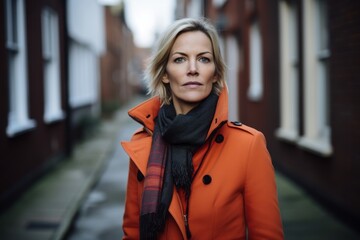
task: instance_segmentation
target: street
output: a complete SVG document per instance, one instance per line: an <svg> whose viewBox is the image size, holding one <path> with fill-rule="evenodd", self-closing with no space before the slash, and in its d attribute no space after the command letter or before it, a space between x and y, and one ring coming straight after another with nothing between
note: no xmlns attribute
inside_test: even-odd
<svg viewBox="0 0 360 240"><path fill-rule="evenodd" d="M124 208L125 196L128 171L128 157L122 149L120 145L120 141L127 140L131 137L132 133L140 126L127 115L127 109L144 99L145 98L139 97L114 115L115 126L119 126L113 130L118 132L117 139L114 143L114 150L101 177L87 197L79 210L78 216L75 221L66 238L68 240L117 240L122 238L122 219Z"/></svg>

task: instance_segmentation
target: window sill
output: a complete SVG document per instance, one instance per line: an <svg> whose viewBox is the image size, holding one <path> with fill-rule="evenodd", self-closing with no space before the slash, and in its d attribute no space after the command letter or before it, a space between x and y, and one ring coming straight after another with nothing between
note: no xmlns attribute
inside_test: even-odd
<svg viewBox="0 0 360 240"><path fill-rule="evenodd" d="M323 140L319 139L315 139L304 137L302 137L298 142L298 146L306 150L308 150L322 157L329 157L332 155L333 151L332 147L328 141Z"/></svg>
<svg viewBox="0 0 360 240"><path fill-rule="evenodd" d="M260 87L250 87L250 88L247 93L247 97L249 101L256 102L260 102L262 99L262 91Z"/></svg>
<svg viewBox="0 0 360 240"><path fill-rule="evenodd" d="M25 121L20 123L18 122L10 122L6 130L7 136L10 137L15 137L31 130L35 128L36 127L36 123L34 120L28 119Z"/></svg>
<svg viewBox="0 0 360 240"><path fill-rule="evenodd" d="M48 124L49 124L63 120L65 117L65 116L64 112L61 111L55 114L46 114L44 117L44 122Z"/></svg>
<svg viewBox="0 0 360 240"><path fill-rule="evenodd" d="M293 143L297 143L299 136L297 132L296 131L282 128L278 128L275 133L275 136L279 139L288 142Z"/></svg>

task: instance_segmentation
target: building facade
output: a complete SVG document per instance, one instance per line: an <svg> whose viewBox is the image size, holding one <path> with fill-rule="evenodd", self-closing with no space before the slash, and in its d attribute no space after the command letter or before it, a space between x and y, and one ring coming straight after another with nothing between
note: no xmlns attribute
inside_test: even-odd
<svg viewBox="0 0 360 240"><path fill-rule="evenodd" d="M68 45L68 68L69 84L68 89L69 93L68 98L69 106L71 110L71 116L69 116L71 129L71 139L78 139L87 135L87 129L92 127L100 116L101 110L100 73L101 75L100 58L105 50L105 29L104 8L95 0L79 0L75 1L67 1L67 21Z"/></svg>
<svg viewBox="0 0 360 240"><path fill-rule="evenodd" d="M138 78L135 74L136 70L135 55L135 49L132 32L127 25L125 20L124 5L120 4L115 6L109 6L105 8L105 14L106 48L104 53L101 58L101 96L102 112L105 114L110 114L123 103L133 96L135 92Z"/></svg>
<svg viewBox="0 0 360 240"><path fill-rule="evenodd" d="M106 32L125 32L126 36L115 40L122 49L129 49L125 56L122 52L115 56L115 61L124 62L117 67L118 75L127 78L129 69L125 59L130 59L133 45L131 31L126 27L126 23L118 19L119 24L106 27L105 7L99 4L97 0L78 0L74 1L52 0L5 0L0 2L0 41L0 150L2 154L0 161L0 209L6 207L36 180L65 158L70 155L75 144L85 135L88 127L101 118L102 86L102 81L117 81L117 76L110 78L112 73L108 63L101 63L101 58L106 51ZM131 92L126 90L126 85L114 86L124 93L124 102ZM103 80L102 73L106 76Z"/></svg>
<svg viewBox="0 0 360 240"><path fill-rule="evenodd" d="M275 167L299 184L321 203L348 223L358 229L360 224L360 178L358 173L360 169L360 150L357 146L360 142L360 110L359 103L360 81L360 70L357 66L360 58L360 2L356 1L314 0L280 0L276 1L254 0L222 0L194 1L178 1L177 17L194 16L204 16L210 19L218 28L223 44L223 52L229 68L228 81L230 88L230 118L236 117L241 121L264 132ZM235 93L233 87L237 88Z"/></svg>
<svg viewBox="0 0 360 240"><path fill-rule="evenodd" d="M0 200L2 204L8 201L37 177L46 169L65 155L68 147L66 141L68 133L66 119L68 109L66 101L67 92L66 71L66 7L63 1L54 0L46 1L34 1L18 0L12 1L8 0L0 2L0 11L4 17L0 19L0 49L1 61L0 74L1 78L0 97L0 150L2 154L0 172L1 177L0 188Z"/></svg>

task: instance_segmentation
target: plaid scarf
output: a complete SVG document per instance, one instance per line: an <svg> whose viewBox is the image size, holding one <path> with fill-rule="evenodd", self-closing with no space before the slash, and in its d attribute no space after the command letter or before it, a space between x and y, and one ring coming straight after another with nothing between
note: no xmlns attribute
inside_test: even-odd
<svg viewBox="0 0 360 240"><path fill-rule="evenodd" d="M150 154L147 167L142 198L142 203L140 215L140 239L156 239L158 233L162 231L165 225L167 215L173 192L173 185L184 190L187 199L189 198L193 171L192 158L197 149L205 143L206 137L214 115L218 98L216 94L212 93L196 107L185 115L181 114L177 115L173 104L162 106L155 121L155 126Z"/></svg>

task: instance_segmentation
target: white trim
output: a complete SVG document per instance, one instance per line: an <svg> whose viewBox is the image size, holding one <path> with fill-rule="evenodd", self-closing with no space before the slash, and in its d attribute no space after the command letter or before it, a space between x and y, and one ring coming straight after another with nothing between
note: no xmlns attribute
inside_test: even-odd
<svg viewBox="0 0 360 240"><path fill-rule="evenodd" d="M8 127L7 125L6 133L8 137L13 137L23 132L25 132L35 128L36 126L36 122L33 120L27 119L22 122L16 122L14 121L9 123Z"/></svg>
<svg viewBox="0 0 360 240"><path fill-rule="evenodd" d="M16 6L15 13L17 22L7 21L7 34L11 31L9 28L15 28L17 39L9 39L10 36L7 36L7 45L9 53L9 103L8 124L6 132L9 137L13 137L19 133L34 128L36 125L36 121L29 119L28 112L28 87L27 64L27 54L25 28L25 11L24 0L15 0L11 2ZM12 10L7 13L7 20L11 19ZM9 0L4 3L6 3L6 7L9 11Z"/></svg>
<svg viewBox="0 0 360 240"><path fill-rule="evenodd" d="M44 73L44 122L49 123L64 119L65 115L61 107L61 97L60 74L59 31L58 17L56 13L52 9L48 8L44 8L42 12L42 35L43 45Z"/></svg>
<svg viewBox="0 0 360 240"><path fill-rule="evenodd" d="M217 8L219 8L223 6L227 1L228 0L212 0L213 5Z"/></svg>
<svg viewBox="0 0 360 240"><path fill-rule="evenodd" d="M262 42L260 28L258 21L256 20L251 24L250 31L250 67L250 80L249 87L247 93L248 99L251 101L260 101L263 96L263 78L262 71L263 73L262 60Z"/></svg>
<svg viewBox="0 0 360 240"><path fill-rule="evenodd" d="M278 138L288 142L296 143L299 139L299 135L297 130L291 129L282 128L278 128L275 132L275 136Z"/></svg>
<svg viewBox="0 0 360 240"><path fill-rule="evenodd" d="M99 65L97 61L97 56L92 50L92 49L85 45L72 40L70 42L69 65L69 82L70 80L69 89L70 93L69 100L71 107L75 108L80 107L87 105L95 104L98 99L98 91L97 91L99 71Z"/></svg>
<svg viewBox="0 0 360 240"><path fill-rule="evenodd" d="M327 52L329 51L328 46L321 46L319 43L320 38L327 39L327 36L323 36L320 34L327 34L327 29L318 30L320 21L326 21L326 19L320 19L320 0L309 0L303 2L304 15L303 20L304 32L303 36L304 48L304 117L304 135L299 142L299 146L303 147L321 155L322 156L329 156L332 154L331 137L331 130L328 121L329 121L327 111L328 105L327 92L328 76L326 75L327 69L326 63L324 63L324 59L318 53L323 51Z"/></svg>
<svg viewBox="0 0 360 240"><path fill-rule="evenodd" d="M187 11L187 17L197 18L202 17L204 12L203 11L203 2L201 1L190 1L187 7L186 13Z"/></svg>
<svg viewBox="0 0 360 240"><path fill-rule="evenodd" d="M240 63L239 54L239 47L236 39L233 35L225 38L226 46L225 45L226 51L226 62L228 63L228 67L227 82L229 90L229 120L239 120L239 103L238 94L239 80L238 76Z"/></svg>
<svg viewBox="0 0 360 240"><path fill-rule="evenodd" d="M322 140L322 141L318 139L302 137L299 141L298 144L298 145L304 149L308 150L323 157L327 157L332 155L333 151L332 147L326 139Z"/></svg>
<svg viewBox="0 0 360 240"><path fill-rule="evenodd" d="M297 32L298 26L296 12L296 6L294 2L282 1L279 2L280 26L280 127L276 130L275 135L279 138L287 141L294 142L299 138L299 106L298 101L299 97L298 90L299 86L298 73L299 75L298 66L299 60L297 50L298 52L298 36Z"/></svg>

